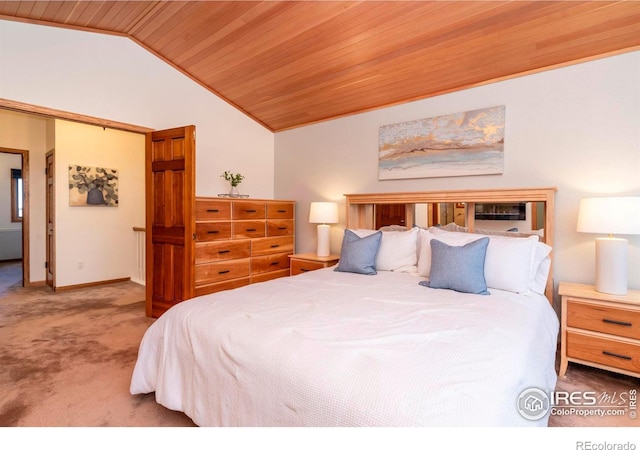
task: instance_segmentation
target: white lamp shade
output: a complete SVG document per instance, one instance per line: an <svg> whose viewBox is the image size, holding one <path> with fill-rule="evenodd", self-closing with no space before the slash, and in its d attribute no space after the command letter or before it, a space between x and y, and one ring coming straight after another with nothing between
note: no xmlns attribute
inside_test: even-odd
<svg viewBox="0 0 640 450"><path fill-rule="evenodd" d="M601 197L599 198L586 198L581 200L580 205L577 226L577 232L630 235L640 234L640 197Z"/></svg>
<svg viewBox="0 0 640 450"><path fill-rule="evenodd" d="M310 206L309 222L312 223L329 224L338 222L338 204L333 202L312 202Z"/></svg>
<svg viewBox="0 0 640 450"><path fill-rule="evenodd" d="M627 294L627 239L613 238L612 234L640 234L640 197L601 197L581 199L577 225L577 232L608 234L609 237L596 238L596 272L595 287L596 291L608 294L621 295Z"/></svg>

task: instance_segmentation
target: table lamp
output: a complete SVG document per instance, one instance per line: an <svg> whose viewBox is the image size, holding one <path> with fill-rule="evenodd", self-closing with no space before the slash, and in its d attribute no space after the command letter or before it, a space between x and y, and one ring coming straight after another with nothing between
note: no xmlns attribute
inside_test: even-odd
<svg viewBox="0 0 640 450"><path fill-rule="evenodd" d="M628 243L626 239L616 237L612 235L625 235L640 234L640 197L600 197L600 198L583 198L580 203L577 227L578 232L609 234L608 237L596 238L596 278L595 287L596 291L608 294L627 295L627 249Z"/></svg>
<svg viewBox="0 0 640 450"><path fill-rule="evenodd" d="M338 207L337 203L329 202L312 202L310 206L309 223L317 223L317 256L330 256L330 225L327 224L338 223Z"/></svg>

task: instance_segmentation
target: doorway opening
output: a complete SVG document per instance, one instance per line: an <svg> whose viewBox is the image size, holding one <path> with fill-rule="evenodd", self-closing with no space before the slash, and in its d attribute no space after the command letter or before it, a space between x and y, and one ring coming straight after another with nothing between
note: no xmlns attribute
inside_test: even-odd
<svg viewBox="0 0 640 450"><path fill-rule="evenodd" d="M5 194L0 199L0 293L12 287L29 285L29 154L28 150L13 149L0 147L0 182L3 186L2 190Z"/></svg>

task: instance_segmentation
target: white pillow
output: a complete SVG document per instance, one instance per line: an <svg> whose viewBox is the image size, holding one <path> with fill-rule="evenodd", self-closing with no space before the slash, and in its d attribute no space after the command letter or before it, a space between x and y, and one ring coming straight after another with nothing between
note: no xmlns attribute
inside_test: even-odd
<svg viewBox="0 0 640 450"><path fill-rule="evenodd" d="M534 265L535 255L535 246L538 242L538 236L533 236L526 238L513 238L497 236L489 236L490 240L485 261L485 276L488 287L519 293L530 291L530 280L535 277L535 269Z"/></svg>
<svg viewBox="0 0 640 450"><path fill-rule="evenodd" d="M417 258L416 250L417 246L418 228L414 227L406 231L382 231L382 237L376 260L376 270L387 271L411 272L416 270ZM363 237L373 234L377 230L360 229L352 230L358 237Z"/></svg>
<svg viewBox="0 0 640 450"><path fill-rule="evenodd" d="M431 247L430 243L433 238L437 239L449 245L456 246L461 246L478 239L481 237L470 233L453 233L437 230L435 230L431 229L420 229L419 234L419 239L418 274L423 277L429 278L431 267Z"/></svg>
<svg viewBox="0 0 640 450"><path fill-rule="evenodd" d="M530 289L535 292L544 295L549 274L551 263L550 255L552 248L548 245L542 242L537 242L535 248L534 264L535 272L530 282Z"/></svg>
<svg viewBox="0 0 640 450"><path fill-rule="evenodd" d="M430 240L435 238L449 245L463 245L483 237L489 237L490 241L487 249L485 261L485 279L489 288L505 290L519 293L523 293L540 286L532 281L542 278L542 274L538 275L538 267L544 258L536 258L537 252L538 236L532 236L525 238L516 238L491 235L487 236L473 233L453 232L432 228L428 230L421 230L420 239L420 250L418 262L418 272L420 276L429 277L431 262ZM540 257L545 252L541 248Z"/></svg>

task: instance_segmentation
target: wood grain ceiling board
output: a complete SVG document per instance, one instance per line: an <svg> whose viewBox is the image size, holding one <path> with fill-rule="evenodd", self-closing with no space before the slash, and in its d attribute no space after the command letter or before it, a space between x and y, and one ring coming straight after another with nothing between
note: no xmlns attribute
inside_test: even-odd
<svg viewBox="0 0 640 450"><path fill-rule="evenodd" d="M0 18L24 21L127 36L271 130L279 131L357 113L425 98L513 77L640 48L640 1L628 1L257 1L0 1Z"/></svg>

